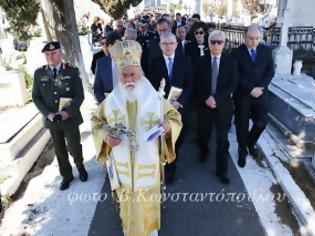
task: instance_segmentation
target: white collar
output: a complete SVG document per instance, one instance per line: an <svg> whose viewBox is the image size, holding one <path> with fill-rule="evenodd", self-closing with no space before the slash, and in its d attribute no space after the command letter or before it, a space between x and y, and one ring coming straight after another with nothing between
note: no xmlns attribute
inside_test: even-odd
<svg viewBox="0 0 315 236"><path fill-rule="evenodd" d="M50 66L49 67L51 70L52 72L55 67L57 70L58 73L60 69L62 63L61 62L55 66L54 67Z"/></svg>
<svg viewBox="0 0 315 236"><path fill-rule="evenodd" d="M256 53L257 51L257 47L255 48L249 48L247 47L249 53L251 54L251 50L254 49Z"/></svg>
<svg viewBox="0 0 315 236"><path fill-rule="evenodd" d="M169 58L173 59L171 60L174 61L175 53L174 54L170 56L165 56L163 53L163 56L166 62L167 61L168 61Z"/></svg>
<svg viewBox="0 0 315 236"><path fill-rule="evenodd" d="M220 54L217 56L212 55L211 53L211 56L212 60L215 56L218 60L220 60L221 56L221 54Z"/></svg>

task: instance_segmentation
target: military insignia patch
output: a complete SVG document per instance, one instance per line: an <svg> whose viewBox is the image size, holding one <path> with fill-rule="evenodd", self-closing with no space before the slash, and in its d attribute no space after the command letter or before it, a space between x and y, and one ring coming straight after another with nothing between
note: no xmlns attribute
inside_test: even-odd
<svg viewBox="0 0 315 236"><path fill-rule="evenodd" d="M43 83L45 81L49 81L49 77L48 76L44 76L40 79Z"/></svg>
<svg viewBox="0 0 315 236"><path fill-rule="evenodd" d="M55 48L53 44L50 44L49 49L49 50L53 50Z"/></svg>
<svg viewBox="0 0 315 236"><path fill-rule="evenodd" d="M60 78L62 79L60 80L67 80L72 78L69 76L64 76Z"/></svg>

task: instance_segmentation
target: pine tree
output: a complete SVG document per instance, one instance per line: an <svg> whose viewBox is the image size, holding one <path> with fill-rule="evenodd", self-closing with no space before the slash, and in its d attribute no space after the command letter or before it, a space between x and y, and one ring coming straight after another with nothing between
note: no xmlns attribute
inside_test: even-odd
<svg viewBox="0 0 315 236"><path fill-rule="evenodd" d="M107 13L112 17L115 19L118 19L122 17L130 7L131 6L137 6L143 0L91 0L96 3Z"/></svg>
<svg viewBox="0 0 315 236"><path fill-rule="evenodd" d="M29 32L30 28L36 24L36 19L40 8L39 1L35 0L0 0L0 7L4 10L5 14L10 26L7 30L18 40L26 40L31 38L33 36Z"/></svg>

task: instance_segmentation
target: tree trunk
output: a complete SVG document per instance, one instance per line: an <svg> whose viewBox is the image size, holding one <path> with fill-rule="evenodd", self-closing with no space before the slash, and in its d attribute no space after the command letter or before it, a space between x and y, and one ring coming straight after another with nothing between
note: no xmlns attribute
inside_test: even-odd
<svg viewBox="0 0 315 236"><path fill-rule="evenodd" d="M42 15L43 17L47 38L52 37L52 39L57 40L61 43L65 51L65 61L66 61L79 68L81 75L81 79L88 79L87 74L85 70L83 60L80 44L78 31L74 9L73 0L41 0Z"/></svg>

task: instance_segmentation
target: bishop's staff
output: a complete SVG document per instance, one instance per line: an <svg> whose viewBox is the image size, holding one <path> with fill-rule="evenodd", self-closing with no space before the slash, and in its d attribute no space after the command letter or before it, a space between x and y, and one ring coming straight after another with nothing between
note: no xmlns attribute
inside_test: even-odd
<svg viewBox="0 0 315 236"><path fill-rule="evenodd" d="M161 176L161 178L162 191L164 191L166 187L165 186L165 169L166 161L165 156L164 137L164 132L160 137L161 150L160 155ZM164 105L164 100L165 90L164 92L165 86L165 80L166 79L162 78L159 89L158 94L160 102L160 123L161 125L164 121L164 108L163 103Z"/></svg>

